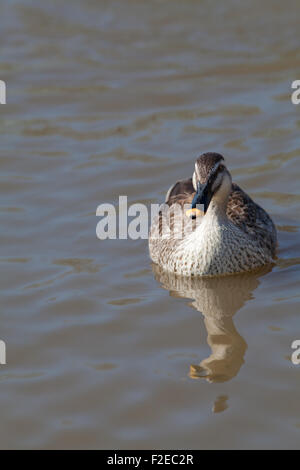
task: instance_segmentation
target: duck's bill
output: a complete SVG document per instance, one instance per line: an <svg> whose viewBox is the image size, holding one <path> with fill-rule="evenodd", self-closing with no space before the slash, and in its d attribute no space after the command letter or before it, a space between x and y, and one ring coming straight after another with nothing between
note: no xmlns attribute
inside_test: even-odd
<svg viewBox="0 0 300 470"><path fill-rule="evenodd" d="M186 211L186 215L191 218L194 219L198 216L203 215L203 212L197 208L191 208Z"/></svg>
<svg viewBox="0 0 300 470"><path fill-rule="evenodd" d="M212 197L210 189L208 183L202 184L198 182L197 186L197 190L192 202L191 209L197 209L197 206L202 205L203 205L203 210L205 214L207 210Z"/></svg>

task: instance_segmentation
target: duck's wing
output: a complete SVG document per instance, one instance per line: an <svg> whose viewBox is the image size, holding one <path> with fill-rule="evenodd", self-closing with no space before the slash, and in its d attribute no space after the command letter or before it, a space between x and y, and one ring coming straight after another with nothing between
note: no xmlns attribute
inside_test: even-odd
<svg viewBox="0 0 300 470"><path fill-rule="evenodd" d="M263 248L267 248L272 256L275 256L277 240L276 228L271 218L266 211L253 201L237 184L233 183L227 206L227 216L231 221L247 234L256 239Z"/></svg>
<svg viewBox="0 0 300 470"><path fill-rule="evenodd" d="M180 180L171 186L167 192L165 200L165 203L170 206L177 203L181 205L191 203L194 196L195 192L192 182L192 178Z"/></svg>
<svg viewBox="0 0 300 470"><path fill-rule="evenodd" d="M186 210L190 208L195 192L192 183L192 179L190 178L185 180L181 180L172 185L166 194L165 203L160 206L158 213L154 218L151 225L149 237L149 245L151 258L156 263L169 256L187 235L194 231L196 227L201 221L201 215L195 219L192 219L186 215Z"/></svg>
<svg viewBox="0 0 300 470"><path fill-rule="evenodd" d="M186 211L191 208L191 204L195 194L195 191L192 182L192 178L182 180L178 181L170 187L166 195L164 209L160 212L160 216L166 220L171 232L174 236L183 238L194 230L202 218L200 214L197 218L197 222L189 217L191 216L186 215Z"/></svg>

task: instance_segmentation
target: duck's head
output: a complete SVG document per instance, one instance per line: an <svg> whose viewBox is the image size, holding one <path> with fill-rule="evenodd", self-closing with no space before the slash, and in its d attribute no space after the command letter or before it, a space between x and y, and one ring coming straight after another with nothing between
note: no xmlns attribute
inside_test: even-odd
<svg viewBox="0 0 300 470"><path fill-rule="evenodd" d="M190 211L190 216L194 219L197 215L197 205L204 204L204 213L206 213L210 204L213 199L220 208L223 206L226 207L232 184L231 176L225 165L223 156L217 153L208 152L210 153L205 153L198 157L195 164L195 169L192 180L196 193L193 199Z"/></svg>

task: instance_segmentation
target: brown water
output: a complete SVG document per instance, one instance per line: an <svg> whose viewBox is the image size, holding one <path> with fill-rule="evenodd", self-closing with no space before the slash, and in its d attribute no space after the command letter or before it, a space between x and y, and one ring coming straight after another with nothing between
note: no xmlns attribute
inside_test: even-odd
<svg viewBox="0 0 300 470"><path fill-rule="evenodd" d="M7 365L0 365L0 448L299 448L300 439L300 366L291 364L291 342L300 338L299 315L300 106L291 105L291 81L300 79L299 2L285 1L220 2L183 0L131 0L43 2L12 0L2 7L0 77L7 85L7 106L1 105L0 198L1 339L7 344ZM235 180L271 214L279 230L279 258L272 271L221 279L185 281L166 275L150 265L146 240L97 240L95 208L103 202L118 203L118 195L127 194L130 202L161 202L168 187L176 180L191 175L195 157L206 150L222 152Z"/></svg>

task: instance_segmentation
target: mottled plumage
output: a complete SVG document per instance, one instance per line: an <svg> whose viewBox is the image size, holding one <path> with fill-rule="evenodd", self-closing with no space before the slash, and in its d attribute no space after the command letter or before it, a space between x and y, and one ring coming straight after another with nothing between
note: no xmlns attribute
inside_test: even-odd
<svg viewBox="0 0 300 470"><path fill-rule="evenodd" d="M277 242L276 229L269 215L258 205L236 184L232 183L230 174L225 166L221 155L214 153L207 153L200 156L196 162L193 177L186 180L179 181L168 190L165 203L161 208L159 214L154 220L150 229L149 244L150 255L153 261L162 266L165 270L185 275L202 275L207 276L227 274L252 270L271 262L275 255ZM187 215L186 209L199 202L204 201L204 212L197 212L198 216L194 219Z"/></svg>

